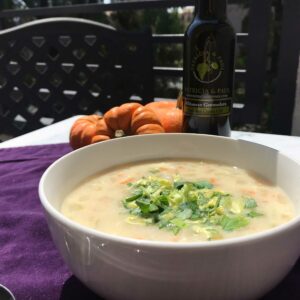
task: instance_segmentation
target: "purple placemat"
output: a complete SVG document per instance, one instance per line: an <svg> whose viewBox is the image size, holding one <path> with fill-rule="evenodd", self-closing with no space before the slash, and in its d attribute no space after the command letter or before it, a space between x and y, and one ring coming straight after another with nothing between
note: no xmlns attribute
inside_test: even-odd
<svg viewBox="0 0 300 300"><path fill-rule="evenodd" d="M17 300L93 300L100 299L74 277L63 262L51 239L38 196L38 185L41 175L51 163L71 150L67 144L52 145L16 148L0 149L0 284L6 285L15 295ZM264 300L286 299L291 300L300 300L300 260L280 285L262 299Z"/></svg>
<svg viewBox="0 0 300 300"><path fill-rule="evenodd" d="M17 300L29 300L87 299L99 299L79 282L70 272L63 262L52 241L47 226L38 195L38 185L41 175L51 163L71 150L68 144L58 144L53 145L0 149L0 283L6 285L14 294Z"/></svg>

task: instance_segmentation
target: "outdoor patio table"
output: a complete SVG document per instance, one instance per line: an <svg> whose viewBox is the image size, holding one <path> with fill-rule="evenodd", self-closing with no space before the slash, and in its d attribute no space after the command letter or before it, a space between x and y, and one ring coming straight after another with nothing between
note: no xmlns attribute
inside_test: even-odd
<svg viewBox="0 0 300 300"><path fill-rule="evenodd" d="M70 271L61 258L51 239L41 205L38 196L38 185L40 177L47 167L58 158L71 151L67 141L70 128L77 116L35 131L0 144L0 283L8 287L15 295L17 300L80 300L87 300L100 299L81 283ZM300 163L300 137L282 136L276 135L234 131L231 137L243 139L263 144L281 151ZM289 274L279 285L263 298L264 300L277 299L300 300L300 259L298 262Z"/></svg>

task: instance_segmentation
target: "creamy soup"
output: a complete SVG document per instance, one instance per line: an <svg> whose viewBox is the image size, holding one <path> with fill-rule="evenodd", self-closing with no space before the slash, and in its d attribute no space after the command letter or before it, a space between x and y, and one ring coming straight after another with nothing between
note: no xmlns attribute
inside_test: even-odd
<svg viewBox="0 0 300 300"><path fill-rule="evenodd" d="M61 207L61 212L67 217L83 225L104 232L144 240L150 240L180 242L192 242L223 239L247 235L266 230L287 222L295 216L295 210L289 198L281 189L256 176L240 168L210 162L185 160L169 160L161 162L154 161L122 166L97 175L84 181L65 198Z"/></svg>

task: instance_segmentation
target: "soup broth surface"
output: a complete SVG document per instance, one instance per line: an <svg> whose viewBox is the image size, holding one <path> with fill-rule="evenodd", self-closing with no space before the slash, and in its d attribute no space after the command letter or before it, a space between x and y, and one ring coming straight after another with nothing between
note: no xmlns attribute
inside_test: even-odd
<svg viewBox="0 0 300 300"><path fill-rule="evenodd" d="M122 166L94 176L84 181L69 194L63 201L61 208L61 212L70 219L85 226L104 232L137 239L176 242L194 242L229 238L243 236L266 230L287 222L295 216L295 210L293 204L284 192L278 187L242 169L213 162L185 160L169 160L167 161L150 161ZM232 205L228 211L235 214L242 213L247 216L247 224L239 228L232 230L236 223L224 222L223 215L225 205L217 196L213 196L211 201L206 206L205 214L210 217L204 217L200 220L193 218L191 210L187 209L182 213L178 215L180 229L160 226L151 223L148 218L144 219L131 213L126 205L134 207L134 202L130 203L130 197L137 194L132 194L133 185L143 178L161 178L171 182L205 182L210 184L212 190L203 189L204 193L211 196L214 190L223 195L224 200L230 194ZM242 198L253 208L244 210L240 203ZM215 220L222 220L221 225L210 225ZM177 185L178 192L182 193L181 186ZM129 199L129 203L123 200Z"/></svg>

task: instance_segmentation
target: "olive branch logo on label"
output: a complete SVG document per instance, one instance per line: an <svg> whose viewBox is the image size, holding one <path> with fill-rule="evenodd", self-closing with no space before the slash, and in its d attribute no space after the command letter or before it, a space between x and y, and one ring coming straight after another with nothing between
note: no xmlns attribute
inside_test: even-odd
<svg viewBox="0 0 300 300"><path fill-rule="evenodd" d="M192 67L193 73L195 78L202 83L211 83L215 81L220 77L224 70L224 63L222 57L217 55L216 46L216 42L214 36L209 36L205 42L204 49L202 50L197 49L196 54L193 59L192 63Z"/></svg>

